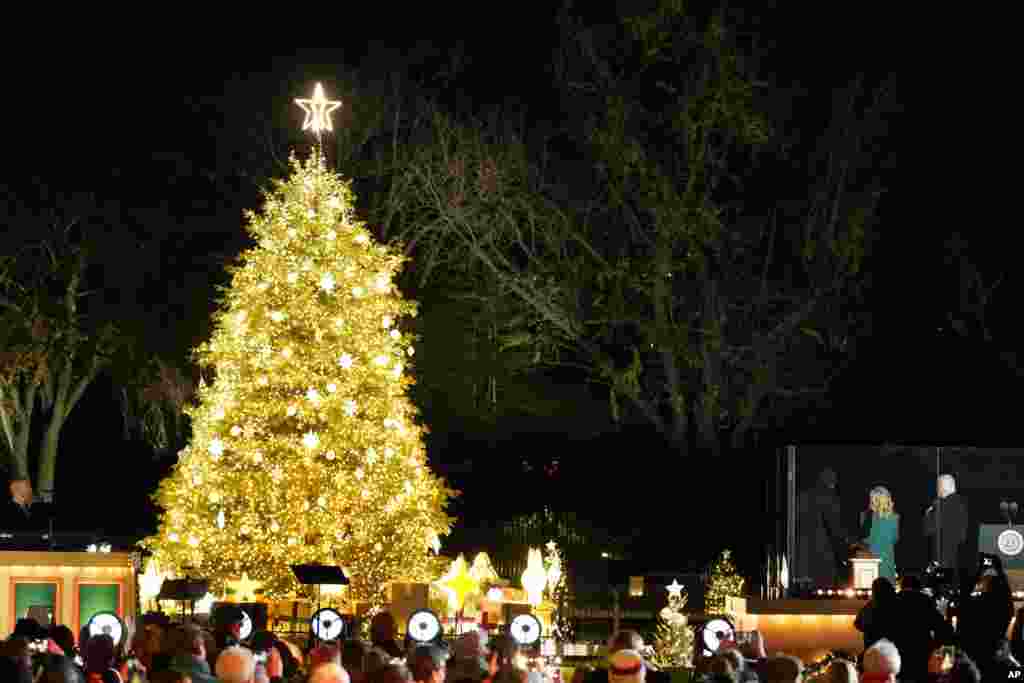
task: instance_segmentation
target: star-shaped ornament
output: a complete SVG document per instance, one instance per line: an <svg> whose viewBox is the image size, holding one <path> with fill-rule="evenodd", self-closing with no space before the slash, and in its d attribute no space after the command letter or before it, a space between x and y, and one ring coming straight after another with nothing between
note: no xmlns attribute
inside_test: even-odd
<svg viewBox="0 0 1024 683"><path fill-rule="evenodd" d="M549 553L553 553L556 551L557 545L555 541L554 540L550 540L546 545L547 549Z"/></svg>
<svg viewBox="0 0 1024 683"><path fill-rule="evenodd" d="M680 598L682 597L681 593L684 587L684 586L678 583L674 578L672 583L665 588L668 590L670 598Z"/></svg>
<svg viewBox="0 0 1024 683"><path fill-rule="evenodd" d="M461 553L452 564L448 572L437 582L443 587L448 590L450 597L454 598L452 606L456 609L462 609L465 604L466 597L471 594L479 592L480 588L479 582L475 580L469 572L469 568L464 557Z"/></svg>
<svg viewBox="0 0 1024 683"><path fill-rule="evenodd" d="M303 110L307 114L302 129L303 131L310 130L319 135L322 131L332 131L331 113L341 106L341 102L327 100L321 84L317 82L312 99L296 99L295 101Z"/></svg>
<svg viewBox="0 0 1024 683"><path fill-rule="evenodd" d="M232 596L237 602L250 602L256 600L256 591L263 587L261 582L251 580L244 571L240 580L234 581L228 581L227 584L234 592Z"/></svg>

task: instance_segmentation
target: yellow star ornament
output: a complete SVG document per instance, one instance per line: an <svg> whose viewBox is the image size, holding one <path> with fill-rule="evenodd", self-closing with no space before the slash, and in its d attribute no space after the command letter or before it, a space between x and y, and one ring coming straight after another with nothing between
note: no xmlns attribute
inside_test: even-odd
<svg viewBox="0 0 1024 683"><path fill-rule="evenodd" d="M228 581L226 585L234 591L230 598L236 602L251 602L257 599L256 593L262 586L261 582L251 580L245 572L240 579L236 581Z"/></svg>
<svg viewBox="0 0 1024 683"><path fill-rule="evenodd" d="M674 578L672 583L665 588L668 590L670 598L680 598L683 596L681 594L684 586L678 583Z"/></svg>
<svg viewBox="0 0 1024 683"><path fill-rule="evenodd" d="M460 554L452 564L448 571L437 583L448 591L450 600L450 606L457 610L464 608L466 596L480 591L480 585L470 573L464 556Z"/></svg>
<svg viewBox="0 0 1024 683"><path fill-rule="evenodd" d="M327 100L321 84L317 83L315 87L313 97L309 99L295 99L296 104L302 108L306 115L302 130L311 130L318 135L324 130L333 131L330 114L341 106L341 102Z"/></svg>

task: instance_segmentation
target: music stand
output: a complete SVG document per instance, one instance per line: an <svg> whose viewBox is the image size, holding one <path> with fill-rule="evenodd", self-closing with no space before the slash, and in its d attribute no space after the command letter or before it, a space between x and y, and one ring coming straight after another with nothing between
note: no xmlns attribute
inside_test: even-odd
<svg viewBox="0 0 1024 683"><path fill-rule="evenodd" d="M209 580L186 579L165 579L162 583L160 592L156 597L157 602L165 600L187 603L189 608L189 617L193 616L195 601L204 597L209 591ZM186 610L182 609L183 621Z"/></svg>
<svg viewBox="0 0 1024 683"><path fill-rule="evenodd" d="M339 566L315 564L292 565L291 568L298 582L303 585L312 585L317 587L317 612L320 608L320 586L325 585L348 585L350 581Z"/></svg>

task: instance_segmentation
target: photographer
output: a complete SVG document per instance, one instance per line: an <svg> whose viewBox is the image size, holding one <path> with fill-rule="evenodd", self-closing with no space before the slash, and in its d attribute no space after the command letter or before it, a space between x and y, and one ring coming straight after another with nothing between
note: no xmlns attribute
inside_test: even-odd
<svg viewBox="0 0 1024 683"><path fill-rule="evenodd" d="M1013 606L1011 592L1008 580L999 557L994 555L982 554L973 592L962 599L958 632L961 647L977 664L984 674L994 661L1001 642L1005 636L1013 615Z"/></svg>

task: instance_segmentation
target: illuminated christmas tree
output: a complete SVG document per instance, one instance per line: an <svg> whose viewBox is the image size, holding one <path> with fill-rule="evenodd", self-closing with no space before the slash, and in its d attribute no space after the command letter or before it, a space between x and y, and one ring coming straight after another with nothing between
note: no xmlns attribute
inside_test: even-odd
<svg viewBox="0 0 1024 683"><path fill-rule="evenodd" d="M392 281L404 260L395 250L376 243L363 224L355 219L351 186L326 169L319 145L306 163L292 158L292 176L267 193L262 212L247 214L248 229L258 244L243 254L216 317L213 337L196 352L201 365L215 370L215 381L198 389L198 406L190 411L194 435L154 497L163 510L158 534L144 542L165 569L211 580L213 591L223 593L228 581L244 574L263 585L265 597L285 597L297 588L290 566L298 563L340 564L350 578L349 599L379 603L390 580L432 580L439 536L449 532L452 520L444 511L453 492L428 469L416 411L406 395L414 338L402 329L403 318L416 315L416 306L398 293ZM319 86L314 100L302 100L310 130L330 130L329 106Z"/></svg>
<svg viewBox="0 0 1024 683"><path fill-rule="evenodd" d="M672 585L668 586L669 596L668 605L661 610L653 645L654 655L651 661L661 669L674 669L692 666L695 633L689 627L687 618L681 611L688 597L682 593L682 587L674 580Z"/></svg>
<svg viewBox="0 0 1024 683"><path fill-rule="evenodd" d="M705 596L705 612L709 614L724 614L726 607L726 596L742 596L744 578L737 573L736 568L731 559L731 551L726 548L712 566L707 590Z"/></svg>

